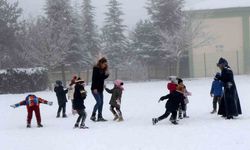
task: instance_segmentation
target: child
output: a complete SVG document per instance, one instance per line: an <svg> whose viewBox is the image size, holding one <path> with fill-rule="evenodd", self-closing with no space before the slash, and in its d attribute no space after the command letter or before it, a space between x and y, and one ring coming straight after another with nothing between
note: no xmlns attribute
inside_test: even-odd
<svg viewBox="0 0 250 150"><path fill-rule="evenodd" d="M168 89L170 93L176 90L177 84L177 77L173 76L170 76L169 79L170 81L167 85L167 89Z"/></svg>
<svg viewBox="0 0 250 150"><path fill-rule="evenodd" d="M178 84L176 89L178 90L183 94L184 98L184 109L180 108L182 107L180 105L178 118L181 119L185 118L189 118L189 116L187 116L187 104L189 103L188 96L191 96L191 93L187 91L186 87L183 83L183 80L179 78L176 80L178 80Z"/></svg>
<svg viewBox="0 0 250 150"><path fill-rule="evenodd" d="M28 114L27 119L27 128L30 128L31 126L31 122L33 111L35 112L36 117L37 121L37 125L39 128L44 126L41 123L40 107L40 103L47 104L51 106L53 103L54 102L49 102L41 98L37 97L34 95L29 95L25 98L26 99L16 104L10 106L14 108L21 106L26 105L27 110Z"/></svg>
<svg viewBox="0 0 250 150"><path fill-rule="evenodd" d="M56 93L57 98L59 107L57 112L57 116L55 117L59 118L60 117L61 109L62 111L62 117L65 118L67 117L66 112L66 106L67 100L66 95L68 91L68 89L64 90L64 86L63 88L62 83L61 81L56 81L56 85L54 89L54 90Z"/></svg>
<svg viewBox="0 0 250 150"><path fill-rule="evenodd" d="M79 116L75 124L74 128L78 128L79 127L79 123L81 123L80 125L80 129L85 129L89 128L85 126L85 122L87 115L86 110L85 112L84 100L85 100L87 96L87 92L85 91L84 84L84 80L81 80L81 78L78 78L76 81L75 89L74 94L73 107L75 111L76 109L76 113L77 112Z"/></svg>
<svg viewBox="0 0 250 150"><path fill-rule="evenodd" d="M171 119L170 121L175 125L179 124L178 123L176 120L177 116L177 111L180 105L181 105L184 110L184 103L183 99L184 99L183 95L180 91L176 90L169 94L160 98L159 102L164 100L167 99L168 99L168 100L165 106L166 110L164 114L161 116L157 118L153 118L152 121L154 126L157 122L158 122L166 118L170 115L170 113L172 114Z"/></svg>
<svg viewBox="0 0 250 150"><path fill-rule="evenodd" d="M72 113L74 116L77 112L73 109L73 101L74 97L75 83L76 79L77 81L77 77L78 76L74 75L70 82L68 90L68 99L71 100L72 104Z"/></svg>
<svg viewBox="0 0 250 150"><path fill-rule="evenodd" d="M213 97L213 109L211 113L212 114L216 113L217 111L217 103L220 104L221 97L223 92L223 85L221 81L219 79L220 75L221 77L220 73L216 73L215 78L214 76L214 81L213 81L210 93L211 97Z"/></svg>
<svg viewBox="0 0 250 150"><path fill-rule="evenodd" d="M122 113L120 109L121 105L121 101L122 93L124 89L123 87L124 83L120 80L116 80L114 83L114 88L110 90L111 89L105 88L105 89L108 93L112 94L112 96L109 105L110 103L110 109L114 116L114 119L112 120L116 121L116 119L119 123L120 122L124 120L122 114Z"/></svg>

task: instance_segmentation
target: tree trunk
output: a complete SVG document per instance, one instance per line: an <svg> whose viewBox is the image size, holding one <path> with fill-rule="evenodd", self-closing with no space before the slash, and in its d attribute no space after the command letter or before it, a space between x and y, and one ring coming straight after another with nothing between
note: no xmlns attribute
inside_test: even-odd
<svg viewBox="0 0 250 150"><path fill-rule="evenodd" d="M66 84L66 80L65 69L65 65L63 64L61 65L62 79L63 85L65 88Z"/></svg>

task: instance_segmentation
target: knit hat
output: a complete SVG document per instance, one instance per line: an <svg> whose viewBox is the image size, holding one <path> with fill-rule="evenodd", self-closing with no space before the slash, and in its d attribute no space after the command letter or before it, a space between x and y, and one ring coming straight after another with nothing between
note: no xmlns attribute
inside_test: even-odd
<svg viewBox="0 0 250 150"><path fill-rule="evenodd" d="M62 86L62 81L58 80L57 79L56 84L60 86L61 84Z"/></svg>
<svg viewBox="0 0 250 150"><path fill-rule="evenodd" d="M117 79L117 80L114 81L114 85L122 89L123 90L124 89L123 86L124 84L122 80Z"/></svg>
<svg viewBox="0 0 250 150"><path fill-rule="evenodd" d="M177 77L175 76L169 76L169 80L174 83L177 83Z"/></svg>
<svg viewBox="0 0 250 150"><path fill-rule="evenodd" d="M218 62L217 65L217 66L220 65L226 65L227 67L228 63L227 60L221 57Z"/></svg>

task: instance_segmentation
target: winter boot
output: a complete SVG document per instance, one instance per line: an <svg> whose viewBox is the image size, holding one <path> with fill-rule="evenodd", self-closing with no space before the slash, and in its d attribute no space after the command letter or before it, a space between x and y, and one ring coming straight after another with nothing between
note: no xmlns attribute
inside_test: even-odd
<svg viewBox="0 0 250 150"><path fill-rule="evenodd" d="M115 120L119 119L118 115L114 115L114 117L113 121L117 121Z"/></svg>
<svg viewBox="0 0 250 150"><path fill-rule="evenodd" d="M86 127L85 124L81 124L83 125L80 125L80 129L88 129L87 125Z"/></svg>
<svg viewBox="0 0 250 150"><path fill-rule="evenodd" d="M107 120L102 117L98 117L97 121L100 122L106 122Z"/></svg>
<svg viewBox="0 0 250 150"><path fill-rule="evenodd" d="M79 123L76 123L74 126L74 128L78 128L79 127Z"/></svg>
<svg viewBox="0 0 250 150"><path fill-rule="evenodd" d="M64 118L67 118L67 115L65 114L64 113L62 117Z"/></svg>
<svg viewBox="0 0 250 150"><path fill-rule="evenodd" d="M119 117L118 122L120 122L124 121L123 117L121 117L123 116Z"/></svg>
<svg viewBox="0 0 250 150"><path fill-rule="evenodd" d="M175 120L171 122L172 124L177 125L178 125L178 122Z"/></svg>
<svg viewBox="0 0 250 150"><path fill-rule="evenodd" d="M37 126L38 128L42 128L43 126L40 122Z"/></svg>
<svg viewBox="0 0 250 150"><path fill-rule="evenodd" d="M214 110L209 113L213 114L217 112L216 111L215 108Z"/></svg>
<svg viewBox="0 0 250 150"><path fill-rule="evenodd" d="M57 118L61 117L60 116L60 113L57 113L56 119Z"/></svg>
<svg viewBox="0 0 250 150"><path fill-rule="evenodd" d="M184 119L185 118L189 118L189 115L188 117L185 111L183 114Z"/></svg>
<svg viewBox="0 0 250 150"><path fill-rule="evenodd" d="M95 122L96 120L96 118L95 113L93 113L90 119L91 120Z"/></svg>
<svg viewBox="0 0 250 150"><path fill-rule="evenodd" d="M155 125L157 123L158 123L159 120L157 118L153 118L152 120L152 124Z"/></svg>
<svg viewBox="0 0 250 150"><path fill-rule="evenodd" d="M31 128L31 125L29 124L28 123L26 127L28 128Z"/></svg>
<svg viewBox="0 0 250 150"><path fill-rule="evenodd" d="M226 118L227 120L234 119L233 116L227 116Z"/></svg>

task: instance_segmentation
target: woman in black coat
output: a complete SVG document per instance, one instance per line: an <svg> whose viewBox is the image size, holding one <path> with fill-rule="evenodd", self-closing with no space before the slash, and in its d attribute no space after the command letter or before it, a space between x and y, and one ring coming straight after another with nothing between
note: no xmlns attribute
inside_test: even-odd
<svg viewBox="0 0 250 150"><path fill-rule="evenodd" d="M66 95L68 91L68 89L64 90L64 86L63 88L62 83L61 81L56 81L56 85L54 89L54 90L56 93L57 98L59 107L57 113L57 118L61 117L60 116L61 110L63 114L62 116L64 117L62 118L66 118L67 117L66 112L66 104L67 100Z"/></svg>
<svg viewBox="0 0 250 150"><path fill-rule="evenodd" d="M103 99L104 81L109 77L108 68L107 59L105 58L101 58L98 62L96 66L94 66L93 70L92 81L92 85L91 87L92 93L96 101L96 103L93 109L93 111L90 119L93 121L103 121L107 121L107 120L103 118L102 114L103 104ZM98 119L96 120L96 113L98 109Z"/></svg>
<svg viewBox="0 0 250 150"><path fill-rule="evenodd" d="M242 114L240 103L237 91L236 85L234 79L233 71L232 70L229 66L227 60L223 59L225 58L220 58L218 63L217 64L221 71L221 77L218 79L221 80L223 82L224 92L223 96L220 103L219 108L218 114L221 115L227 119L233 119L233 117L235 117L241 114Z"/></svg>

